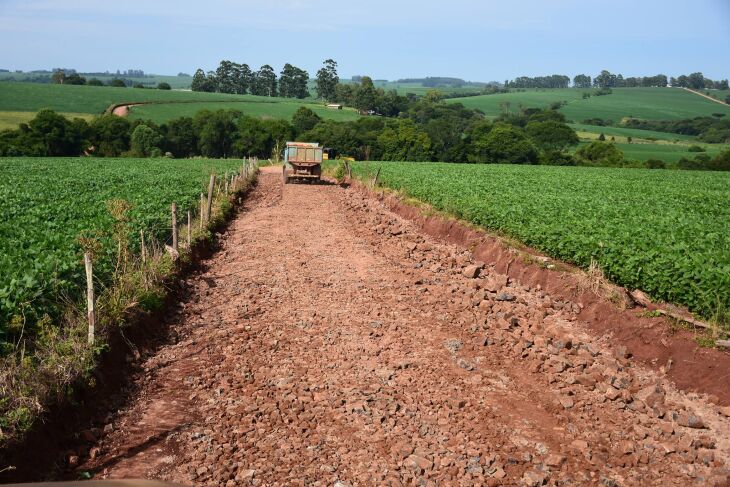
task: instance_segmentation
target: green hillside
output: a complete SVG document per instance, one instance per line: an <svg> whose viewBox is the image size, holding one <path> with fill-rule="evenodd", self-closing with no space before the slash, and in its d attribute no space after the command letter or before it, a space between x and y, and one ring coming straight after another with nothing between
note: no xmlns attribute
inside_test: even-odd
<svg viewBox="0 0 730 487"><path fill-rule="evenodd" d="M290 119L296 110L302 106L306 106L323 118L339 121L347 121L356 119L360 116L354 109L332 110L319 103L307 103L299 100L264 97L252 97L257 99L242 101L237 101L177 103L149 104L130 107L129 117L135 119L143 119L161 123L171 119L183 116L191 117L201 110L227 109L240 110L250 116L262 118L275 118Z"/></svg>
<svg viewBox="0 0 730 487"><path fill-rule="evenodd" d="M308 106L323 117L338 120L345 120L357 118L357 113L353 110L336 111L326 109L322 104L307 100L213 93L191 92L192 91L124 88L5 82L0 84L0 127L9 128L32 118L35 112L43 108L50 108L59 112L96 115L104 112L110 105L122 103L159 103L159 105L132 108L132 116L152 119L161 122L184 115L192 115L201 109L236 109L253 116L280 118L289 118L302 105ZM22 112L26 112L28 117L23 117Z"/></svg>
<svg viewBox="0 0 730 487"><path fill-rule="evenodd" d="M672 120L690 118L701 116L710 116L714 113L723 113L730 117L730 106L724 106L682 89L668 88L614 88L612 94L583 99L583 92L591 93L595 90L567 88L569 89L536 89L499 94L449 99L450 103L460 103L469 108L479 109L489 116L497 116L505 109L515 112L521 107L545 108L556 102L566 102L560 110L570 121L577 122L592 118L599 118L618 122L625 117L659 120Z"/></svg>

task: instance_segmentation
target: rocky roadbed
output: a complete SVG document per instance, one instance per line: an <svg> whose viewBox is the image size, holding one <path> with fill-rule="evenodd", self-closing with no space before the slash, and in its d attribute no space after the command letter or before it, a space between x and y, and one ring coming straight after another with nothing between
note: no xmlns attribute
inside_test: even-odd
<svg viewBox="0 0 730 487"><path fill-rule="evenodd" d="M612 347L609 337L597 337L576 317L581 304L552 298L540 289L526 288L473 259L467 250L433 241L364 193L331 185L282 185L278 171L265 167L257 186L215 254L200 273L184 283L183 299L169 317L171 338L152 355L143 357L129 388L127 405L82 434L88 443L68 456L76 472L93 472L96 478L156 478L197 485L634 485L725 485L730 477L730 412L696 394L679 393L665 377L633 362L623 346Z"/></svg>

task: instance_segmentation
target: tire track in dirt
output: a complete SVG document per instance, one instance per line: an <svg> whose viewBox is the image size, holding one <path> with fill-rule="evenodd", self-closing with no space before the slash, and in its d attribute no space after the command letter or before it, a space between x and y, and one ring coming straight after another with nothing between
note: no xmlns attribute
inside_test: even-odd
<svg viewBox="0 0 730 487"><path fill-rule="evenodd" d="M577 305L553 299L538 289L526 289L485 265L479 277L467 250L431 241L377 202L353 190L330 185L281 185L278 168L264 168L258 186L203 272L188 280L185 299L170 319L175 339L145 360L127 407L115 414L89 460L78 469L109 478L148 477L199 485L506 485L598 484L609 485L721 485L729 473L724 465L730 456L730 425L717 409L697 396L677 393L666 379L609 350L605 339L594 338L576 317Z"/></svg>

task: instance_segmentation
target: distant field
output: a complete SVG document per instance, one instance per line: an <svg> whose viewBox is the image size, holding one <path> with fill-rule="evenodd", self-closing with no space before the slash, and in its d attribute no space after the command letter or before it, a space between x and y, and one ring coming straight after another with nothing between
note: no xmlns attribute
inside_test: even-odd
<svg viewBox="0 0 730 487"><path fill-rule="evenodd" d="M0 112L0 130L11 129L17 128L20 123L26 123L35 117L36 112ZM61 114L70 119L77 118L82 118L88 121L93 120L93 115L86 113L81 113L61 112Z"/></svg>
<svg viewBox="0 0 730 487"><path fill-rule="evenodd" d="M249 95L238 95L171 90L123 88L4 82L0 84L0 126L12 126L14 121L23 118L18 112L27 112L31 115L42 108L49 108L61 112L95 115L103 113L110 105L118 103L153 102L193 102L189 106L185 103L177 103L169 105L157 105L153 107L136 107L132 110L133 116L152 119L159 122L184 115L191 115L202 109L235 108L253 116L281 118L289 118L299 106L307 105L326 119L347 120L357 118L356 112L349 110L338 111L326 109L321 103L313 103L309 100L264 97Z"/></svg>
<svg viewBox="0 0 730 487"><path fill-rule="evenodd" d="M429 91L435 89L445 94L456 93L471 93L480 91L481 88L477 86L451 87L425 87L418 83L399 83L395 81L389 81L385 82L381 81L374 81L375 87L384 89L386 91L395 90L400 95L404 95L408 93L412 93L420 96L424 95ZM354 83L350 80L341 80L342 83Z"/></svg>
<svg viewBox="0 0 730 487"><path fill-rule="evenodd" d="M143 105L131 107L128 116L134 119L147 119L160 123L182 116L192 116L199 111L205 109L213 110L218 109L227 109L240 110L246 115L261 118L276 118L289 119L300 106L307 106L324 119L330 119L338 121L356 120L359 116L355 109L332 110L327 108L321 104L306 103L298 100L255 97L260 99L237 102L229 101L217 102L172 103Z"/></svg>
<svg viewBox="0 0 730 487"><path fill-rule="evenodd" d="M632 128L599 126L574 123L569 125L578 132L589 132L593 134L598 134L602 133L607 137L613 136L617 137L625 138L630 136L634 139L647 139L654 138L660 141L681 141L688 144L694 143L695 137L686 135L663 132L636 129Z"/></svg>
<svg viewBox="0 0 730 487"><path fill-rule="evenodd" d="M135 83L139 82L147 86L155 86L161 82L167 82L174 89L181 88L179 89L190 88L192 77L183 77L167 75L150 75L147 77L129 77L122 75L111 74L107 75L93 75L82 73L79 74L89 80L95 78L105 83L115 78L122 78L130 80ZM0 80L14 80L19 82L23 82L29 77L44 76L40 74L24 73L0 73Z"/></svg>
<svg viewBox="0 0 730 487"><path fill-rule="evenodd" d="M596 260L607 277L620 284L644 290L654 297L686 305L706 316L712 315L719 305L730 308L730 173L636 169L402 162L354 163L354 175L369 178L379 167L382 184L471 222L511 236L554 257L586 267Z"/></svg>
<svg viewBox="0 0 730 487"><path fill-rule="evenodd" d="M630 144L621 142L615 144L624 154L625 158L634 160L643 161L650 159L658 159L670 164L675 163L683 157L692 159L699 154L687 151L688 145L672 144L640 144L634 143ZM730 150L730 145L722 144L698 144L705 148L707 156L713 157L725 150Z"/></svg>
<svg viewBox="0 0 730 487"><path fill-rule="evenodd" d="M559 89L529 90L519 92L450 99L450 103L460 102L466 107L479 109L492 116L498 115L502 109L500 104L506 102L510 104L508 110L515 112L521 107L528 108L532 107L541 108L548 107L552 102L566 101L567 105L559 109L570 121L577 122L591 118L600 118L608 120L619 121L625 117L661 120L670 120L712 115L714 113L724 113L730 116L730 106L726 107L681 89L669 88L614 88L612 94L585 99L581 98L584 92L592 92L592 89L570 89Z"/></svg>

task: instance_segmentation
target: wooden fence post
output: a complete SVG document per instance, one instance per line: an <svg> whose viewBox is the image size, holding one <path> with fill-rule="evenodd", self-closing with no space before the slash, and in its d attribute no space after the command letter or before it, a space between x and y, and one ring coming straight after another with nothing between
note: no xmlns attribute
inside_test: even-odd
<svg viewBox="0 0 730 487"><path fill-rule="evenodd" d="M213 192L215 188L216 178L214 173L210 175L210 180L208 190L207 208L206 215L206 221L210 221L211 217L213 198Z"/></svg>
<svg viewBox="0 0 730 487"><path fill-rule="evenodd" d="M372 181L371 185L373 188L377 185L381 167L378 167L378 168L374 177Z"/></svg>
<svg viewBox="0 0 730 487"><path fill-rule="evenodd" d="M199 227L202 232L204 224L205 216L205 198L204 193L201 192L200 197L200 206L199 223Z"/></svg>
<svg viewBox="0 0 730 487"><path fill-rule="evenodd" d="M191 247L191 212L189 209L187 212L187 246L189 250Z"/></svg>
<svg viewBox="0 0 730 487"><path fill-rule="evenodd" d="M177 213L177 207L174 201L171 206L172 231L172 240L173 238L172 246L175 251L178 251L178 236Z"/></svg>
<svg viewBox="0 0 730 487"><path fill-rule="evenodd" d="M141 254L142 262L145 263L147 259L147 251L144 237L144 233L143 230L140 230L140 236Z"/></svg>
<svg viewBox="0 0 730 487"><path fill-rule="evenodd" d="M93 275L93 267L91 255L89 252L84 252L84 258L87 282L87 307L88 329L88 344L94 344L95 326L95 307L94 298Z"/></svg>
<svg viewBox="0 0 730 487"><path fill-rule="evenodd" d="M213 191L215 188L215 173L210 175L210 182L208 185L208 204L207 209L205 213L205 221L208 222L210 221L211 213L213 210Z"/></svg>

